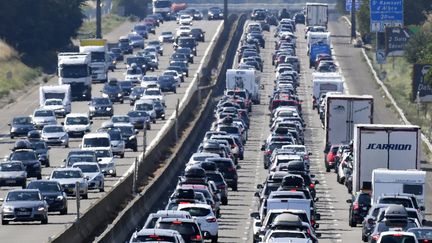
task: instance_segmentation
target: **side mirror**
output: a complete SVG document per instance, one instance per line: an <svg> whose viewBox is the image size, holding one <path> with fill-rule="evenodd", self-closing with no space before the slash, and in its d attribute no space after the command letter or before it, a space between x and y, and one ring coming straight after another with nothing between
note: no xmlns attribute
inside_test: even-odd
<svg viewBox="0 0 432 243"><path fill-rule="evenodd" d="M261 151L265 151L265 146L264 143L261 147Z"/></svg>
<svg viewBox="0 0 432 243"><path fill-rule="evenodd" d="M62 123L60 124L64 126L65 125L64 122L60 122Z"/></svg>
<svg viewBox="0 0 432 243"><path fill-rule="evenodd" d="M315 180L314 184L316 185L320 184L318 180Z"/></svg>
<svg viewBox="0 0 432 243"><path fill-rule="evenodd" d="M48 180L51 178L48 176L46 176L45 179Z"/></svg>
<svg viewBox="0 0 432 243"><path fill-rule="evenodd" d="M254 197L260 197L260 196L259 192L255 192L254 195Z"/></svg>
<svg viewBox="0 0 432 243"><path fill-rule="evenodd" d="M250 217L251 217L258 220L260 219L259 214L258 212L252 212L251 214L250 212Z"/></svg>
<svg viewBox="0 0 432 243"><path fill-rule="evenodd" d="M93 121L90 121L90 124L93 124Z"/></svg>
<svg viewBox="0 0 432 243"><path fill-rule="evenodd" d="M262 189L263 187L263 185L261 184L257 184L256 188L258 189Z"/></svg>
<svg viewBox="0 0 432 243"><path fill-rule="evenodd" d="M313 229L318 229L319 227L319 223L315 223L313 227L315 228Z"/></svg>
<svg viewBox="0 0 432 243"><path fill-rule="evenodd" d="M319 200L319 198L316 198L315 197L314 202L318 202Z"/></svg>
<svg viewBox="0 0 432 243"><path fill-rule="evenodd" d="M99 158L98 157L98 162L101 162L103 160Z"/></svg>
<svg viewBox="0 0 432 243"><path fill-rule="evenodd" d="M352 203L352 199L348 199L347 198L346 203Z"/></svg>

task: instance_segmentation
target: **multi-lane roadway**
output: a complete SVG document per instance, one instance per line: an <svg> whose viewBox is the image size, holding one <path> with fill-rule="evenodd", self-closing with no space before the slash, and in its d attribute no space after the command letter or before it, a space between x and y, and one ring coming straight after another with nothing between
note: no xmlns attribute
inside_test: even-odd
<svg viewBox="0 0 432 243"><path fill-rule="evenodd" d="M77 210L74 196L70 197L68 203L68 214L63 216L53 213L49 213L49 224L40 226L38 222L30 223L12 223L9 225L0 227L0 242L45 242L49 240L47 238L59 233L76 219L76 214ZM8 139L9 128L7 125L14 116L23 115L31 115L34 109L38 107L39 103L39 94L38 87L33 87L24 96L19 98L17 102L1 109L0 113L3 114L0 118L0 134L2 134L0 141L0 156L8 155L16 139ZM190 64L189 71L190 76L181 85L177 90L177 94L170 93L166 95L166 117L170 117L174 110L178 99L181 100L185 93L200 65L200 60L204 59L204 54L208 53L209 45L222 21L195 21L193 27L206 29L206 42L200 42L197 48L197 53L194 64ZM123 159L116 158L117 172L117 177L105 177L105 193L101 193L96 191L91 191L87 200L81 200L80 212L82 213L106 193L109 193L110 189L129 168L135 159L142 151L142 147L143 141L141 132L138 139L140 148L136 153L128 149ZM70 148L53 147L50 151L50 156L51 168L43 168L42 173L44 177L48 176L53 169L61 166L69 150L78 148L81 141L78 137L70 139ZM159 57L159 69L154 72L150 71L147 74L160 74L169 65L169 58L173 51L172 44L164 43L164 55ZM110 43L115 43L121 35L125 35L129 33L135 23L127 22L116 29L105 37ZM171 31L175 33L177 25L174 21L163 23L157 30L155 35L150 35L149 39L156 39L162 31ZM151 130L147 132L147 144L150 144L164 124L164 121L158 120L156 124L152 124ZM88 108L87 102L73 102L72 107L72 113L88 113ZM126 115L131 108L128 101L123 104L115 104L114 110L116 115ZM109 78L116 78L119 80L124 80L125 65L121 63L114 72L109 72ZM92 131L96 131L107 118L93 118ZM93 84L92 95L98 98L101 94L102 84ZM0 190L0 198L4 198L10 187L2 187ZM58 80L54 77L45 85L56 85ZM61 122L60 118L57 122Z"/></svg>

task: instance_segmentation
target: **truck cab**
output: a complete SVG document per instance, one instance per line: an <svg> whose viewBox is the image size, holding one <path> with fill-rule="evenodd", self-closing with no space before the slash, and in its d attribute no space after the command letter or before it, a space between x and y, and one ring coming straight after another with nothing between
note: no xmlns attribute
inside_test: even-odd
<svg viewBox="0 0 432 243"><path fill-rule="evenodd" d="M108 79L108 71L109 63L107 41L103 39L84 39L80 41L80 53L85 53L90 55L90 59L91 75L92 81L105 83Z"/></svg>
<svg viewBox="0 0 432 243"><path fill-rule="evenodd" d="M91 100L91 88L92 78L90 65L91 63L90 55L83 53L68 52L64 53L58 53L58 82L60 86L66 84L70 85L71 92L71 96L73 100Z"/></svg>

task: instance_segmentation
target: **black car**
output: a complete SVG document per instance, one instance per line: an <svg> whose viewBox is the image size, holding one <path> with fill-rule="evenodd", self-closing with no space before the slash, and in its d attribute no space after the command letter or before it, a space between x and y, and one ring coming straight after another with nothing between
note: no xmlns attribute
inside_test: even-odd
<svg viewBox="0 0 432 243"><path fill-rule="evenodd" d="M173 76L166 75L162 75L158 77L158 83L160 87L161 91L166 92L171 92L176 93L177 84Z"/></svg>
<svg viewBox="0 0 432 243"><path fill-rule="evenodd" d="M178 61L179 62L183 62L187 64L189 61L189 56L188 56L184 53L179 53L175 52L177 53L173 53L170 58L170 62Z"/></svg>
<svg viewBox="0 0 432 243"><path fill-rule="evenodd" d="M247 39L252 40L250 39L254 40L254 39L258 41L260 46L263 48L265 48L265 44L264 35L263 37L262 33L256 32L252 32L247 35Z"/></svg>
<svg viewBox="0 0 432 243"><path fill-rule="evenodd" d="M297 23L300 24L304 24L305 22L305 15L303 13L299 12L298 14L297 12L294 16L294 18L296 25Z"/></svg>
<svg viewBox="0 0 432 243"><path fill-rule="evenodd" d="M182 54L187 56L188 58L189 63L194 63L194 55L191 49L190 48L182 47L181 48L177 48L177 51L176 49L175 54Z"/></svg>
<svg viewBox="0 0 432 243"><path fill-rule="evenodd" d="M352 227L356 227L357 224L361 224L366 216L367 216L368 212L371 207L371 197L369 193L361 192L357 192L355 196L353 196L353 199L348 199L346 203L350 203L349 212L349 225Z"/></svg>
<svg viewBox="0 0 432 243"><path fill-rule="evenodd" d="M117 81L118 80L111 80L105 84L104 85L101 91L103 97L108 98L113 102L118 102L123 103L124 101L123 92L120 86Z"/></svg>
<svg viewBox="0 0 432 243"><path fill-rule="evenodd" d="M110 50L114 55L112 56L114 56L116 61L123 61L124 59L124 57L122 52L120 48L114 47L116 48L111 48Z"/></svg>
<svg viewBox="0 0 432 243"><path fill-rule="evenodd" d="M25 136L27 135L29 131L36 130L35 126L32 122L32 118L28 116L18 116L13 118L11 123L7 124L10 126L10 138L12 138L12 139L17 136Z"/></svg>
<svg viewBox="0 0 432 243"><path fill-rule="evenodd" d="M61 186L57 181L47 180L39 180L30 182L27 186L27 189L38 189L46 202L48 203L48 211L52 212L53 211L59 211L61 215L67 214L68 210L67 201L67 197Z"/></svg>
<svg viewBox="0 0 432 243"><path fill-rule="evenodd" d="M183 69L183 74L187 77L189 77L189 73L188 64L181 61L171 61L170 64L170 66L178 66Z"/></svg>
<svg viewBox="0 0 432 243"><path fill-rule="evenodd" d="M100 97L96 98L92 98L91 102L88 103L89 107L89 117L91 118L99 116L113 116L114 112L114 109L113 104L109 98L103 98Z"/></svg>
<svg viewBox="0 0 432 243"><path fill-rule="evenodd" d="M122 135L122 137L125 142L125 148L129 148L133 150L134 152L138 151L138 144L136 134L137 136L138 131L135 130L133 125L129 124L124 124L118 123L114 125L114 126L120 130Z"/></svg>
<svg viewBox="0 0 432 243"><path fill-rule="evenodd" d="M118 47L122 52L122 54L132 54L133 52L133 47L129 44L130 40L126 37L122 38L121 37L118 43Z"/></svg>
<svg viewBox="0 0 432 243"><path fill-rule="evenodd" d="M137 86L139 87L133 87L129 96L130 104L130 105L134 105L135 101L140 99L142 96L145 90L145 88L143 87Z"/></svg>
<svg viewBox="0 0 432 243"><path fill-rule="evenodd" d="M128 57L126 60L126 64L131 67L132 63L136 63L139 68L143 71L143 75L145 75L147 70L151 69L148 63L148 58L147 58L143 56L136 56L134 57Z"/></svg>
<svg viewBox="0 0 432 243"><path fill-rule="evenodd" d="M119 81L118 84L120 87L122 91L123 95L123 97L128 97L130 95L131 91L134 86L134 85L132 81Z"/></svg>
<svg viewBox="0 0 432 243"><path fill-rule="evenodd" d="M14 149L11 154L10 154L8 159L12 161L20 161L25 165L27 173L27 177L37 177L35 178L40 179L42 178L41 171L41 163L36 153L33 149Z"/></svg>
<svg viewBox="0 0 432 243"><path fill-rule="evenodd" d="M174 47L175 49L181 47L185 47L190 48L195 56L197 56L197 51L196 46L198 45L194 37L181 37L175 40L177 41L174 43Z"/></svg>
<svg viewBox="0 0 432 243"><path fill-rule="evenodd" d="M130 111L126 114L130 117L130 124L131 122L135 129L143 129L144 127L148 130L152 129L151 128L151 119L150 115L146 112L137 110L139 111Z"/></svg>
<svg viewBox="0 0 432 243"><path fill-rule="evenodd" d="M284 8L280 10L278 14L278 19L280 20L285 19L289 19L291 17L290 14L286 8Z"/></svg>
<svg viewBox="0 0 432 243"><path fill-rule="evenodd" d="M194 40L201 42L205 42L205 31L204 31L200 28L192 28L190 32L190 36L194 38L196 39Z"/></svg>
<svg viewBox="0 0 432 243"><path fill-rule="evenodd" d="M222 174L225 180L228 185L233 191L237 191L238 185L238 179L237 168L232 160L228 158L209 158L205 161L210 161L215 163L218 169Z"/></svg>
<svg viewBox="0 0 432 243"><path fill-rule="evenodd" d="M209 8L207 16L208 16L208 20L215 20L222 19L224 18L223 14L223 10L221 8L217 7L213 7Z"/></svg>
<svg viewBox="0 0 432 243"><path fill-rule="evenodd" d="M45 167L50 167L49 152L50 149L46 143L47 142L40 140L42 141L32 141L31 144L37 155L41 164L47 166Z"/></svg>
<svg viewBox="0 0 432 243"><path fill-rule="evenodd" d="M276 16L272 15L268 15L265 20L265 22L269 24L270 25L277 26L278 24L278 20Z"/></svg>
<svg viewBox="0 0 432 243"><path fill-rule="evenodd" d="M160 119L165 120L165 108L161 101L159 100L154 100L154 109L156 113L156 118L162 118Z"/></svg>

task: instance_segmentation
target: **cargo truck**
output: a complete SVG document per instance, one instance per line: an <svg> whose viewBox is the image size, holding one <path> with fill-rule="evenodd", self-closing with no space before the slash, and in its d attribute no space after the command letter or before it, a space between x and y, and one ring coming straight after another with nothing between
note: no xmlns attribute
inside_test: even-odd
<svg viewBox="0 0 432 243"><path fill-rule="evenodd" d="M372 190L372 170L379 168L385 168L393 170L397 170L420 169L420 164L421 142L420 143L421 134L420 127L412 125L395 125L373 124L356 124L354 128L354 142L353 153L354 157L353 180L353 193L362 190Z"/></svg>
<svg viewBox="0 0 432 243"><path fill-rule="evenodd" d="M339 73L337 72L327 73L316 72L312 74L313 89L312 93L313 97L313 109L318 108L320 100L321 97L329 92L335 92L344 93L344 81L343 76Z"/></svg>
<svg viewBox="0 0 432 243"><path fill-rule="evenodd" d="M92 84L92 77L90 65L91 63L91 59L90 54L84 53L68 52L63 53L58 53L58 84L63 85L67 84L70 85L71 91L71 98L74 100L91 100Z"/></svg>
<svg viewBox="0 0 432 243"><path fill-rule="evenodd" d="M91 62L90 64L92 76L92 81L105 83L108 79L109 60L108 55L108 50L107 41L104 39L80 39L80 45L79 49L80 53L90 54Z"/></svg>
<svg viewBox="0 0 432 243"><path fill-rule="evenodd" d="M226 73L226 90L245 89L248 91L252 98L252 102L255 104L259 104L260 100L260 78L258 73L254 70L232 69L228 69Z"/></svg>
<svg viewBox="0 0 432 243"><path fill-rule="evenodd" d="M328 6L327 4L319 3L306 3L306 26L323 26L327 27L328 21Z"/></svg>
<svg viewBox="0 0 432 243"><path fill-rule="evenodd" d="M373 124L373 97L369 95L355 95L333 94L328 94L326 97L325 118L326 144L348 144L353 138L355 124Z"/></svg>

